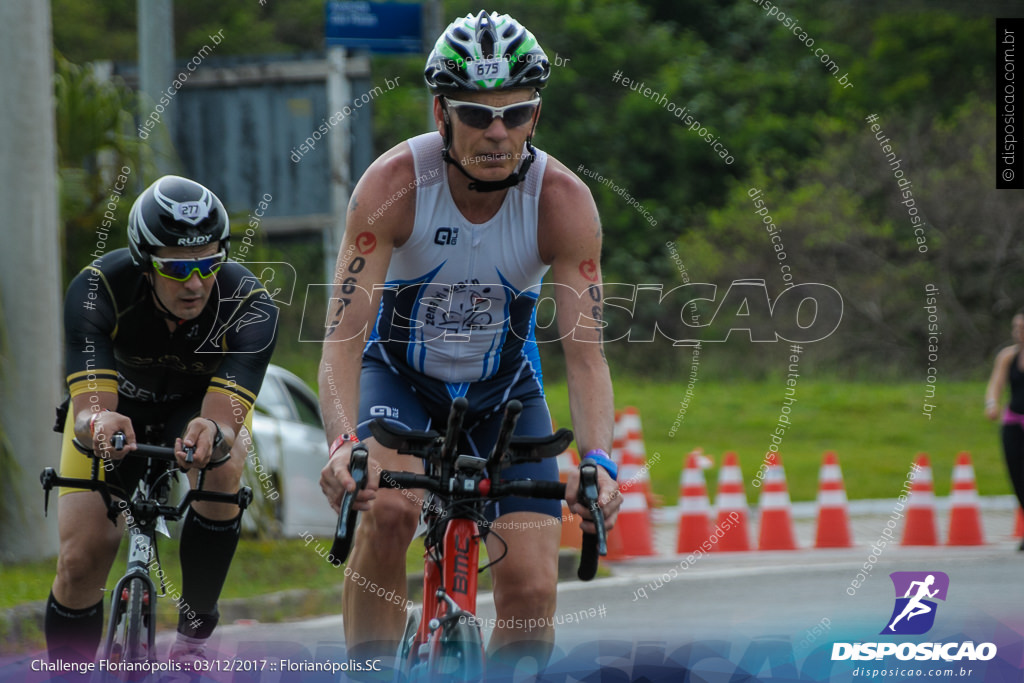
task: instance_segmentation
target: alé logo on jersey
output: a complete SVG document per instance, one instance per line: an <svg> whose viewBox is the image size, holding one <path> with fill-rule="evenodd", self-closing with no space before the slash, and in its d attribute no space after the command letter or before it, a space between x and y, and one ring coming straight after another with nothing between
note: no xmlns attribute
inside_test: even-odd
<svg viewBox="0 0 1024 683"><path fill-rule="evenodd" d="M434 243L443 246L454 246L457 242L459 232L459 228L455 227L439 227L435 232Z"/></svg>
<svg viewBox="0 0 1024 683"><path fill-rule="evenodd" d="M949 575L939 571L901 571L889 574L894 587L894 606L885 626L879 635L922 635L933 629L938 611L939 601L946 601L950 582ZM902 661L914 660L919 661L985 661L993 659L997 653L997 646L989 641L975 645L974 641L952 642L880 642L834 643L831 655L832 661L849 660L881 660L891 655Z"/></svg>

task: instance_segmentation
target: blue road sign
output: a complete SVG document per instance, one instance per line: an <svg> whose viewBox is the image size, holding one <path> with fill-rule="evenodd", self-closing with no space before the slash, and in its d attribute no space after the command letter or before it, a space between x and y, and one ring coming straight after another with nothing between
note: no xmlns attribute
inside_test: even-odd
<svg viewBox="0 0 1024 683"><path fill-rule="evenodd" d="M422 18L421 5L391 2L384 3L368 2L332 2L326 2L325 34L328 45L342 46L348 48L367 49L373 52L422 52Z"/></svg>

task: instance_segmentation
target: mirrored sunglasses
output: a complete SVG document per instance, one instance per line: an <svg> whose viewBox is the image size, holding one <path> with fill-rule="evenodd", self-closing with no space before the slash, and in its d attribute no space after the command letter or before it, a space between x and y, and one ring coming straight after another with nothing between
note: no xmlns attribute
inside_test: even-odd
<svg viewBox="0 0 1024 683"><path fill-rule="evenodd" d="M507 128L515 128L523 125L531 120L540 102L540 95L536 94L532 99L525 102L515 103L500 107L494 107L478 103L470 102L446 100L448 106L453 109L461 122L470 127L483 130L487 129L495 118L500 117Z"/></svg>
<svg viewBox="0 0 1024 683"><path fill-rule="evenodd" d="M162 276L176 281L183 282L188 280L194 272L198 272L201 279L206 279L217 273L224 261L226 254L223 250L213 255L197 259L180 259L152 257L152 263L155 271Z"/></svg>

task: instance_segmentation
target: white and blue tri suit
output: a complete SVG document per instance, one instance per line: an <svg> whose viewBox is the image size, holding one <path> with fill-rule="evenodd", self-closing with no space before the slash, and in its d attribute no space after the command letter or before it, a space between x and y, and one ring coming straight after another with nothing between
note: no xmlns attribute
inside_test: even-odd
<svg viewBox="0 0 1024 683"><path fill-rule="evenodd" d="M458 211L449 189L440 133L429 133L410 139L417 181L414 226L408 241L394 249L377 318L363 355L358 437L369 437L368 423L376 417L384 416L412 429L444 428L452 399L465 395L470 405L464 422L467 451L486 457L497 438L503 404L514 397L525 405L515 431L516 435L550 435L552 422L545 402L537 343L534 336L536 304L542 278L549 267L541 261L537 241L538 207L547 154L536 149L536 158L523 181L509 190L499 211L485 223L473 224ZM560 517L560 502L511 498L502 501L492 517L523 509ZM503 477L558 480L554 458L543 462L506 469Z"/></svg>

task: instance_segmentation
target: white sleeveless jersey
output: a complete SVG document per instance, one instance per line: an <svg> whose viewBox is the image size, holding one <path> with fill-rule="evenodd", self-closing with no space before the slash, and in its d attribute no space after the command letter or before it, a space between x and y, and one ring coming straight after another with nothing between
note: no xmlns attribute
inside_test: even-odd
<svg viewBox="0 0 1024 683"><path fill-rule="evenodd" d="M387 284L369 347L376 346L389 363L403 362L414 370L447 383L476 382L508 373L519 375L531 364L540 373L534 333L535 309L540 283L548 267L541 260L537 244L538 204L548 154L536 149L536 158L523 182L509 189L501 208L490 220L476 225L460 213L450 194L441 135L435 132L410 139L417 181L414 226L409 240L394 250L387 274Z"/></svg>

